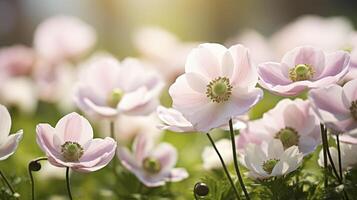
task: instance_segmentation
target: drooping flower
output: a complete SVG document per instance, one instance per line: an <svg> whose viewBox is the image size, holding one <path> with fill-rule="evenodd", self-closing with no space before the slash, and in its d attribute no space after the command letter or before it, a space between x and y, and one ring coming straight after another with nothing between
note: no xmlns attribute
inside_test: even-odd
<svg viewBox="0 0 357 200"><path fill-rule="evenodd" d="M312 152L320 143L320 125L317 117L311 107L309 102L298 99L293 100L285 99L279 102L273 109L265 113L262 118L248 123L247 128L242 130L237 140L238 150L242 151L248 143L261 144L262 141L267 141L273 139L279 139L282 143L285 150L292 146L297 146L300 152L301 152L305 155Z"/></svg>
<svg viewBox="0 0 357 200"><path fill-rule="evenodd" d="M346 83L343 87L335 84L322 88L311 90L309 94L309 98L312 103L315 110L317 114L321 120L327 127L331 129L335 132L344 133L349 132L353 135L357 136L354 130L357 128L357 80L353 80Z"/></svg>
<svg viewBox="0 0 357 200"><path fill-rule="evenodd" d="M178 111L172 108L166 108L162 106L158 106L157 111L158 116L164 124L159 124L157 127L162 130L168 130L176 132L194 132L199 131L182 115L183 114ZM234 130L238 130L246 127L246 122L248 118L249 117L244 115L242 116L238 116L232 119L233 121L233 128ZM223 125L217 128L221 128L225 130L229 130L229 126L227 121L226 124Z"/></svg>
<svg viewBox="0 0 357 200"><path fill-rule="evenodd" d="M23 131L21 130L14 134L8 135L10 134L11 122L11 117L6 107L2 105L0 105L0 161L7 159L9 157L14 154L17 148L19 143L23 136Z"/></svg>
<svg viewBox="0 0 357 200"><path fill-rule="evenodd" d="M93 47L96 41L96 35L95 31L92 27L76 17L70 16L58 15L47 19L37 26L34 36L34 48L38 53L40 57L52 63L58 63L64 60L69 60L76 59L89 51L91 47Z"/></svg>
<svg viewBox="0 0 357 200"><path fill-rule="evenodd" d="M138 30L134 37L134 43L136 47L145 59L154 64L152 66L157 68L163 75L165 77L166 81L170 83L176 79L176 77L184 72L185 61L187 56L192 48L193 48L198 44L191 42L184 42L179 40L176 36L169 32L161 28L157 27L146 27Z"/></svg>
<svg viewBox="0 0 357 200"><path fill-rule="evenodd" d="M251 65L249 53L247 49L241 45L235 45L228 49L221 45L210 43L200 45L196 48L192 50L188 56L185 68L185 73L176 79L176 82L170 87L169 92L173 102L173 108L180 112L192 125L195 129L202 132L206 132L211 129L219 127L227 123L233 117L244 114L262 98L263 94L262 90L255 87L257 82L257 74L255 68Z"/></svg>
<svg viewBox="0 0 357 200"><path fill-rule="evenodd" d="M40 124L36 126L37 138L37 142L40 147L46 154L50 163L55 166L60 167L68 167L75 171L82 172L89 172L96 171L106 166L111 161L115 154L116 147L116 143L112 138L108 137L101 139L97 138L93 139L93 130L88 120L76 113L70 113L59 120L55 127L53 127L48 124Z"/></svg>
<svg viewBox="0 0 357 200"><path fill-rule="evenodd" d="M249 176L256 179L266 179L272 177L278 176L282 176L294 171L301 165L303 158L303 154L299 152L298 147L296 146L292 146L284 150L283 145L280 140L274 139L268 143L264 142L260 145L253 144L249 144L244 155L243 154L243 159L240 160L245 167L249 170Z"/></svg>
<svg viewBox="0 0 357 200"><path fill-rule="evenodd" d="M338 51L331 53L325 53L321 50L310 46L301 46L290 51L285 54L280 63L272 62L261 63L258 68L258 72L260 79L260 85L272 92L284 96L294 96L299 94L308 89L323 87L327 85L335 83L342 79L349 69L349 60L350 58L348 53L344 51Z"/></svg>
<svg viewBox="0 0 357 200"><path fill-rule="evenodd" d="M163 84L158 73L148 69L138 60L130 58L126 59L120 64L117 60L112 57L107 57L103 56L96 59L85 68L80 75L80 79L75 90L75 101L78 107L85 112L97 116L111 118L117 117L118 114L135 115L146 115L154 111L158 104L158 97L163 86Z"/></svg>
<svg viewBox="0 0 357 200"><path fill-rule="evenodd" d="M341 142L340 144L341 158L341 165L342 170L346 170L347 168L354 167L357 165L357 158L356 154L357 150L357 145L353 144L349 144ZM338 151L336 147L329 147L329 148L333 162L338 171L339 169ZM324 164L323 151L321 150L319 154L318 164L322 167L324 166ZM328 165L331 165L329 159L327 159Z"/></svg>
<svg viewBox="0 0 357 200"><path fill-rule="evenodd" d="M177 182L182 180L188 177L188 174L186 170L182 168L173 168L176 164L177 160L177 152L175 148L170 144L166 143L161 143L156 147L154 147L153 140L149 139L150 138L143 134L138 136L133 143L132 154L126 147L118 147L118 157L125 168L132 172L142 183L148 187L156 187L161 186L165 184L165 182Z"/></svg>
<svg viewBox="0 0 357 200"><path fill-rule="evenodd" d="M221 163L213 147L212 146L208 146L206 147L205 147L202 153L203 167L204 169L208 170L220 168L222 167ZM232 147L231 143L229 139L220 139L222 140L218 140L215 144L221 155L226 165L228 165L233 162L233 156Z"/></svg>

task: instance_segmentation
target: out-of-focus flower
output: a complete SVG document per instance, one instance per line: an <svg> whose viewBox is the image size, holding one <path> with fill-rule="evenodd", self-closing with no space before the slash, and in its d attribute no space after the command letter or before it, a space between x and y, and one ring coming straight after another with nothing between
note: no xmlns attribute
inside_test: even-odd
<svg viewBox="0 0 357 200"><path fill-rule="evenodd" d="M3 48L0 49L0 76L13 77L29 75L31 73L33 66L35 62L35 55L34 51L30 48L22 45L16 45L12 46Z"/></svg>
<svg viewBox="0 0 357 200"><path fill-rule="evenodd" d="M357 137L357 133L353 133L357 126L357 80L353 80L346 83L343 87L335 84L322 88L311 90L309 94L309 97L317 114L320 118L323 123L329 128L336 132L336 131L341 133L348 132L353 136Z"/></svg>
<svg viewBox="0 0 357 200"><path fill-rule="evenodd" d="M237 44L241 44L248 48L249 49L254 50L250 52L252 57L253 62L258 64L259 63L270 61L275 59L275 53L273 49L270 45L268 40L265 37L255 30L246 30L241 33L227 42L227 44L232 45Z"/></svg>
<svg viewBox="0 0 357 200"><path fill-rule="evenodd" d="M75 84L77 76L77 70L69 63L64 62L59 64L55 66L51 66L50 64L43 60L43 63L39 62L34 72L34 79L38 93L39 98L43 101L53 103L57 103L60 109L64 111L68 111L73 110L75 106L73 100L73 95L74 91L73 86Z"/></svg>
<svg viewBox="0 0 357 200"><path fill-rule="evenodd" d="M272 47L279 57L283 55L285 52L298 46L306 45L310 45L324 50L329 52L334 51L345 48L346 40L350 34L353 30L353 26L351 22L347 19L343 17L330 17L326 18L318 16L311 15L307 15L298 18L297 20L287 25L273 35L271 39L271 43Z"/></svg>
<svg viewBox="0 0 357 200"><path fill-rule="evenodd" d="M188 42L182 42L175 36L169 32L160 28L156 27L146 27L146 28L139 29L134 38L134 43L139 51L148 61L154 64L151 66L157 67L159 71L163 74L165 78L168 82L172 82L176 77L184 72L184 69L186 58L191 49L197 45L196 43Z"/></svg>
<svg viewBox="0 0 357 200"><path fill-rule="evenodd" d="M14 154L17 148L19 143L23 136L23 131L21 130L14 134L8 135L10 134L11 122L11 117L6 107L2 105L0 105L0 161L7 159L9 157Z"/></svg>
<svg viewBox="0 0 357 200"><path fill-rule="evenodd" d="M91 47L93 47L96 41L96 34L94 29L90 26L81 20L75 17L71 16L58 15L47 19L40 24L37 28L34 35L34 48L38 53L40 57L52 63L58 63L64 60L69 60L76 59L89 51Z"/></svg>
<svg viewBox="0 0 357 200"><path fill-rule="evenodd" d="M2 85L0 87L0 102L7 106L16 106L22 111L29 113L33 112L36 109L37 105L37 92L36 87L33 81L29 78L22 76L24 77L15 77L7 79L3 81L1 81Z"/></svg>
<svg viewBox="0 0 357 200"><path fill-rule="evenodd" d="M35 86L33 82L30 77L33 71L33 67L35 63L35 54L33 50L29 48L22 45L16 45L9 47L7 47L0 49L0 83L1 81L0 90L0 101L7 106L15 106L26 112L31 112L36 109L37 101L37 94Z"/></svg>
<svg viewBox="0 0 357 200"><path fill-rule="evenodd" d="M249 144L246 151L245 155L243 155L243 159L240 160L245 167L249 169L249 176L256 179L266 179L272 177L278 176L282 176L294 171L301 165L303 158L303 154L299 152L298 147L296 146L292 146L284 150L283 145L280 140L274 139L268 143L264 142L260 145L253 144Z"/></svg>
<svg viewBox="0 0 357 200"><path fill-rule="evenodd" d="M80 79L75 90L75 101L78 107L86 113L108 118L114 118L118 116L118 114L135 115L147 115L154 111L159 103L158 97L163 86L163 83L158 73L148 69L138 60L130 58L125 59L121 64L115 59L112 57L100 57L96 59L85 68L80 75Z"/></svg>
<svg viewBox="0 0 357 200"><path fill-rule="evenodd" d="M177 110L192 124L195 129L202 132L206 132L211 129L219 127L227 123L229 119L239 115L243 115L262 98L264 92L260 89L255 87L258 79L255 67L251 66L249 51L241 45L235 45L228 49L221 45L212 43L200 44L197 48L192 50L187 59L184 74L177 78L175 83L170 87L169 92L173 102L173 108Z"/></svg>
<svg viewBox="0 0 357 200"><path fill-rule="evenodd" d="M121 142L121 144L126 144L133 141L134 138L138 135L144 134L149 137L155 139L159 139L162 134L161 130L156 127L159 122L159 120L155 113L147 116L136 116L120 115L115 121L115 136L116 140ZM105 132L107 137L110 132L109 128L110 126L106 123L102 123L102 129L103 135Z"/></svg>
<svg viewBox="0 0 357 200"><path fill-rule="evenodd" d="M340 143L341 157L342 170L345 170L350 167L355 167L357 164L357 158L356 154L357 150L357 145L342 143ZM339 170L338 157L338 153L337 148L333 147L329 147L329 148L333 162L338 171ZM324 166L324 164L323 151L321 150L319 154L318 164L322 167ZM331 164L328 158L328 165L332 165Z"/></svg>
<svg viewBox="0 0 357 200"><path fill-rule="evenodd" d="M206 146L208 147L205 147L202 153L203 166L205 170L217 169L222 167L221 163L219 159L219 158L215 152L214 148L210 146ZM232 163L233 159L232 145L229 139L222 139L216 142L216 144L217 150L218 148L223 159L227 165L231 163Z"/></svg>
<svg viewBox="0 0 357 200"><path fill-rule="evenodd" d="M157 113L163 124L159 124L157 127L162 130L168 130L176 132L194 132L199 131L195 129L195 128L180 112L172 108L166 108L160 105L157 109ZM244 116L238 116L234 118L233 119L233 129L236 130L241 129L246 127L246 121L248 120L248 116L242 115ZM229 130L228 121L227 123L217 128L221 128L225 130Z"/></svg>
<svg viewBox="0 0 357 200"><path fill-rule="evenodd" d="M297 146L300 152L301 152L305 155L312 152L320 143L320 126L319 121L312 109L309 102L298 99L292 100L288 99L284 99L277 104L274 108L263 115L263 118L249 123L247 128L242 130L237 142L238 149L243 150L248 143L260 144L263 141L267 141L273 139L278 139L282 142L284 149L286 149L292 146Z"/></svg>
<svg viewBox="0 0 357 200"><path fill-rule="evenodd" d="M76 113L70 113L59 120L57 124L54 128L47 124L40 124L36 126L37 138L37 142L40 147L46 154L50 163L55 166L60 167L68 167L75 171L82 172L89 172L96 171L106 166L111 161L115 154L116 147L116 143L112 138L108 137L101 139L97 138L93 139L93 130L89 122L83 117Z"/></svg>
<svg viewBox="0 0 357 200"><path fill-rule="evenodd" d="M125 167L130 171L135 174L138 179L145 185L148 187L154 187L161 186L165 184L165 182L177 182L182 180L188 177L188 174L186 170L182 168L173 168L176 164L177 160L177 152L175 148L170 144L166 143L161 143L155 149L154 147L153 140L149 139L146 135L139 135L135 140L132 148L133 152L131 153L127 148L123 147L118 147L118 157L123 165Z"/></svg>
<svg viewBox="0 0 357 200"><path fill-rule="evenodd" d="M348 53L343 51L338 51L331 53L325 53L321 50L310 46L301 46L293 49L285 54L280 63L272 62L261 63L258 68L258 72L260 79L260 85L274 93L284 96L292 96L297 95L308 89L321 87L338 82L349 71L349 60L350 58Z"/></svg>

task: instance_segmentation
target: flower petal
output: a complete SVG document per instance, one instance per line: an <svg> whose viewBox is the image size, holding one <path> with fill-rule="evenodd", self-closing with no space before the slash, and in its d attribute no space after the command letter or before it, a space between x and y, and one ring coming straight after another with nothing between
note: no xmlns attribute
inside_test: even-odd
<svg viewBox="0 0 357 200"><path fill-rule="evenodd" d="M1 105L0 106L0 147L2 143L3 144L4 140L5 142L8 136L9 136L11 125L11 118L10 114L5 106Z"/></svg>
<svg viewBox="0 0 357 200"><path fill-rule="evenodd" d="M16 133L9 136L5 142L0 145L0 161L6 159L13 154L14 154L17 148L19 143L23 136L23 131L21 130Z"/></svg>

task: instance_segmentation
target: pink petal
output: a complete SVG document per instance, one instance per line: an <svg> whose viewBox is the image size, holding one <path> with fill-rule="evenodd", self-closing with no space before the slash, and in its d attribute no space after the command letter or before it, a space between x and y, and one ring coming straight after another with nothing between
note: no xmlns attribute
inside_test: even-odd
<svg viewBox="0 0 357 200"><path fill-rule="evenodd" d="M231 53L229 52L231 51L226 51L222 59L222 63L221 74L224 78L225 77L232 79L233 74L234 70L234 61Z"/></svg>
<svg viewBox="0 0 357 200"><path fill-rule="evenodd" d="M187 84L195 91L201 93L205 93L207 89L207 85L209 84L209 81L204 77L197 73L185 73L187 74L182 75L186 77Z"/></svg>
<svg viewBox="0 0 357 200"><path fill-rule="evenodd" d="M309 46L302 46L294 49L285 54L281 62L286 64L289 68L292 68L299 64L307 64L312 66L315 71L315 76L318 77L322 72L324 68L325 62L325 56L323 52L319 49L314 48Z"/></svg>
<svg viewBox="0 0 357 200"><path fill-rule="evenodd" d="M316 77L315 80L318 79L320 79L322 77L331 76L335 76L341 73L342 72L344 72L345 75L347 72L347 70L343 70L349 67L348 66L350 58L350 57L348 53L343 51L337 51L333 53L331 53L326 55L326 59L325 63L326 63L323 71L320 76Z"/></svg>
<svg viewBox="0 0 357 200"><path fill-rule="evenodd" d="M357 100L357 80L353 80L348 82L343 86L343 94L347 101L347 102L344 103L347 105L344 105L349 107L353 101Z"/></svg>
<svg viewBox="0 0 357 200"><path fill-rule="evenodd" d="M148 156L154 145L152 140L148 138L149 137L143 134L139 134L135 139L133 143L133 151L135 156L135 160L139 163L142 163L143 159L144 159Z"/></svg>
<svg viewBox="0 0 357 200"><path fill-rule="evenodd" d="M5 106L1 105L0 106L0 145L4 142L9 135L11 126L11 118L10 114Z"/></svg>
<svg viewBox="0 0 357 200"><path fill-rule="evenodd" d="M273 62L267 62L259 65L258 70L259 77L265 82L272 85L286 85L292 82L292 81L288 79L287 74L288 76L288 70L286 65L284 64L277 63Z"/></svg>
<svg viewBox="0 0 357 200"><path fill-rule="evenodd" d="M88 120L78 114L73 112L67 115L60 119L56 125L55 130L56 130L56 134L66 142L66 141L77 142L82 145L86 144L89 141L93 138L93 130Z"/></svg>
<svg viewBox="0 0 357 200"><path fill-rule="evenodd" d="M85 98L84 101L85 106L87 106L92 112L90 113L97 115L108 118L111 118L117 116L118 112L117 110L111 107L98 105L93 102L89 99Z"/></svg>
<svg viewBox="0 0 357 200"><path fill-rule="evenodd" d="M103 154L114 151L112 150L115 149L116 149L116 143L113 138L107 137L104 139L96 138L90 141L89 146L85 150L83 155L80 159L80 162L87 162L95 159L102 156Z"/></svg>
<svg viewBox="0 0 357 200"><path fill-rule="evenodd" d="M18 132L9 136L6 141L1 144L0 147L0 161L3 160L7 159L10 156L14 154L17 148L19 143L23 136L23 132L22 130Z"/></svg>
<svg viewBox="0 0 357 200"><path fill-rule="evenodd" d="M150 155L151 156L159 160L160 163L162 168L161 167L160 173L164 173L169 171L176 165L177 159L177 152L176 150L171 144L167 143L161 143L160 145L156 147Z"/></svg>
<svg viewBox="0 0 357 200"><path fill-rule="evenodd" d="M247 87L251 88L255 86L258 80L258 77L257 72L255 66L252 65L249 52L248 49L241 45L235 45L231 47L230 46L229 50L233 58L234 64L234 69L233 76L231 79L232 84L243 88Z"/></svg>
<svg viewBox="0 0 357 200"><path fill-rule="evenodd" d="M186 61L185 69L186 73L193 72L193 73L197 73L209 79L213 79L217 77L221 74L220 59L219 55L215 55L212 51L204 46L199 46L199 47L192 50L189 54Z"/></svg>
<svg viewBox="0 0 357 200"><path fill-rule="evenodd" d="M181 113L174 109L170 108L166 108L162 106L159 106L157 109L157 114L160 119L167 125L161 125L160 128L164 130L169 130L177 132L183 132L194 131L192 125Z"/></svg>
<svg viewBox="0 0 357 200"><path fill-rule="evenodd" d="M169 175L167 179L167 181L174 182L178 182L184 180L182 179L186 179L189 175L187 171L183 168L175 168L171 170Z"/></svg>

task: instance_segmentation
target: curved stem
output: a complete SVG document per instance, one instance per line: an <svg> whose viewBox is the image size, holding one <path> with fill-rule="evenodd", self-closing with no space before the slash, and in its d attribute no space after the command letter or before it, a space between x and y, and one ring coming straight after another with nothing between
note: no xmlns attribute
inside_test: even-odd
<svg viewBox="0 0 357 200"><path fill-rule="evenodd" d="M69 173L70 169L68 166L66 169L66 182L68 194L70 200L74 199L72 197L70 185Z"/></svg>
<svg viewBox="0 0 357 200"><path fill-rule="evenodd" d="M240 173L237 157L236 146L235 140L235 136L233 128L233 123L231 118L229 121L229 123L230 133L232 146L233 156L235 170L241 187L247 200L250 200L250 198L245 186L243 179Z"/></svg>
<svg viewBox="0 0 357 200"><path fill-rule="evenodd" d="M337 171L333 160L329 149L328 139L327 134L327 130L325 126L324 131L324 136L326 147L325 146L327 154L327 155L329 159L329 161L331 165L333 171L336 177L340 184L341 182L342 184L342 180L339 175Z"/></svg>
<svg viewBox="0 0 357 200"><path fill-rule="evenodd" d="M238 200L240 200L239 194L230 175L226 166L223 159L216 146L212 138L209 133L206 133L206 134L210 141L219 158L226 175L231 185Z"/></svg>
<svg viewBox="0 0 357 200"><path fill-rule="evenodd" d="M32 200L35 200L35 184L32 172L35 171L39 171L41 167L40 163L37 162L49 159L46 157L41 157L36 159L35 159L31 161L30 162L28 166L28 171L30 179L31 185L31 192ZM33 164L37 164L38 169L33 169Z"/></svg>
<svg viewBox="0 0 357 200"><path fill-rule="evenodd" d="M6 177L0 169L0 175L5 182L8 187L10 190L13 196L15 194L15 190L13 188L11 184L7 179Z"/></svg>
<svg viewBox="0 0 357 200"><path fill-rule="evenodd" d="M326 145L325 141L324 136L325 129L323 124L320 124L320 128L322 144L323 155L324 167L324 182L325 190L328 186L328 181L326 173L328 163L327 165L327 158Z"/></svg>
<svg viewBox="0 0 357 200"><path fill-rule="evenodd" d="M342 166L341 152L340 145L339 135L337 133L336 137L337 147L338 152L338 156L339 168L340 178L343 179Z"/></svg>

